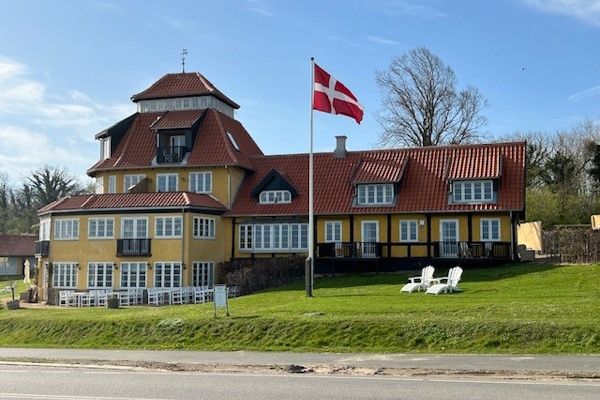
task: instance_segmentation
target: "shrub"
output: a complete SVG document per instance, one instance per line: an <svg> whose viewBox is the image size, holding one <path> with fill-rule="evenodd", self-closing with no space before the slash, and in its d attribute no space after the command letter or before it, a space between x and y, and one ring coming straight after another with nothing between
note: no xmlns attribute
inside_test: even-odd
<svg viewBox="0 0 600 400"><path fill-rule="evenodd" d="M221 263L218 270L217 282L224 283L230 286L237 286L239 295L244 295L270 288L276 287L296 281L304 277L305 263L305 259L301 257L290 257L287 258L236 259L228 262Z"/></svg>

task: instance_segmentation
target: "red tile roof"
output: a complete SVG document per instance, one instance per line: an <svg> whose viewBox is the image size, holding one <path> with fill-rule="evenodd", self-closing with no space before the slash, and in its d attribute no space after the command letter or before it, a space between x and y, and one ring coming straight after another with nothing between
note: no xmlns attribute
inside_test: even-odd
<svg viewBox="0 0 600 400"><path fill-rule="evenodd" d="M157 209L167 209L196 208L208 211L217 212L224 212L226 207L210 195L185 192L153 192L151 193L130 193L91 195L84 195L62 198L44 207L37 212L40 215L57 212L101 210Z"/></svg>
<svg viewBox="0 0 600 400"><path fill-rule="evenodd" d="M155 130L166 129L176 129L191 128L199 119L203 115L204 110L184 110L186 111L167 112L153 123L151 124L150 128Z"/></svg>
<svg viewBox="0 0 600 400"><path fill-rule="evenodd" d="M136 115L134 120L110 158L99 161L86 172L93 177L97 171L105 170L146 168L154 166L153 161L156 155L156 127L176 127L183 128L199 120L199 125L194 144L185 166L237 166L251 170L254 168L249 156L262 156L262 152L256 143L239 122L213 109L198 110L140 113ZM239 147L239 151L235 149L228 137L227 132L231 133ZM175 168L182 164L173 164Z"/></svg>
<svg viewBox="0 0 600 400"><path fill-rule="evenodd" d="M453 180L468 179L494 179L500 177L502 170L502 157L497 148L487 146L474 149L469 149L462 147L457 147L453 149L452 155L449 156L448 161L447 179Z"/></svg>
<svg viewBox="0 0 600 400"><path fill-rule="evenodd" d="M0 256L11 257L34 256L35 252L37 237L32 235L0 235Z"/></svg>
<svg viewBox="0 0 600 400"><path fill-rule="evenodd" d="M335 158L332 153L319 153L314 155L314 210L317 215L434 212L471 211L525 211L525 143L501 143L493 144L350 152L343 158ZM231 210L225 215L236 216L284 215L308 215L308 154L257 157L251 158L256 171L247 177L241 187ZM447 176L476 179L491 178L494 171L498 180L498 198L496 203L476 204L449 204ZM298 195L291 204L258 204L258 198L250 196L252 190L273 169L281 171L298 191ZM400 179L397 201L393 206L379 206L359 207L353 206L354 183L394 181ZM463 169L454 166L452 174L447 173L449 160L459 158L472 161L461 164ZM490 163L501 167L501 172L488 167L487 157L496 160L502 159L502 163ZM392 160L397 160L398 166L394 169ZM369 167L362 168L363 163ZM481 165L486 167L472 167Z"/></svg>
<svg viewBox="0 0 600 400"><path fill-rule="evenodd" d="M132 96L132 101L137 102L141 100L183 97L212 95L234 108L238 109L239 105L226 96L201 74L196 72L191 73L174 73L165 75L147 89L139 93Z"/></svg>

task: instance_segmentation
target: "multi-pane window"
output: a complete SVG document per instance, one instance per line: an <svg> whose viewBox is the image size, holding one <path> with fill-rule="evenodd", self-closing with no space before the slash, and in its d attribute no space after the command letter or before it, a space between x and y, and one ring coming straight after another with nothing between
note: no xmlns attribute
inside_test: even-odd
<svg viewBox="0 0 600 400"><path fill-rule="evenodd" d="M418 228L417 230L418 222L415 220L408 220L404 221L400 221L400 241L405 242L414 242L418 241Z"/></svg>
<svg viewBox="0 0 600 400"><path fill-rule="evenodd" d="M493 181L489 180L485 180L481 181L455 181L453 184L453 201L456 203L485 202L489 202L494 201Z"/></svg>
<svg viewBox="0 0 600 400"><path fill-rule="evenodd" d="M114 218L90 218L88 222L88 238L95 239L114 238Z"/></svg>
<svg viewBox="0 0 600 400"><path fill-rule="evenodd" d="M50 240L50 220L41 220L40 222L39 235L39 240L42 241L46 241Z"/></svg>
<svg viewBox="0 0 600 400"><path fill-rule="evenodd" d="M113 284L113 263L103 262L89 262L88 265L88 283L87 281L88 288L112 288Z"/></svg>
<svg viewBox="0 0 600 400"><path fill-rule="evenodd" d="M189 174L189 188L190 192L203 193L212 193L212 172L193 172Z"/></svg>
<svg viewBox="0 0 600 400"><path fill-rule="evenodd" d="M264 191L260 193L259 199L259 203L262 204L288 203L291 203L291 192L287 190L267 190L269 191Z"/></svg>
<svg viewBox="0 0 600 400"><path fill-rule="evenodd" d="M193 222L193 234L194 238L198 238L213 239L215 238L215 218L194 217Z"/></svg>
<svg viewBox="0 0 600 400"><path fill-rule="evenodd" d="M178 216L179 217L156 217L155 222L155 237L159 238L182 237L182 217Z"/></svg>
<svg viewBox="0 0 600 400"><path fill-rule="evenodd" d="M148 238L147 232L147 228L148 224L147 218L143 217L144 218L123 217L121 220L121 238L128 239L141 239Z"/></svg>
<svg viewBox="0 0 600 400"><path fill-rule="evenodd" d="M96 178L95 179L95 194L103 194L104 192L104 181L103 177L98 177Z"/></svg>
<svg viewBox="0 0 600 400"><path fill-rule="evenodd" d="M77 288L77 275L78 267L77 263L71 262L53 262L52 280L53 288L72 289Z"/></svg>
<svg viewBox="0 0 600 400"><path fill-rule="evenodd" d="M357 205L388 205L393 203L394 195L394 188L393 184L363 184L357 186L358 196Z"/></svg>
<svg viewBox="0 0 600 400"><path fill-rule="evenodd" d="M116 176L114 175L112 175L108 177L108 192L109 194L113 194L116 193Z"/></svg>
<svg viewBox="0 0 600 400"><path fill-rule="evenodd" d="M178 174L157 174L157 192L173 192L178 190Z"/></svg>
<svg viewBox="0 0 600 400"><path fill-rule="evenodd" d="M120 266L120 284L121 288L142 288L146 287L147 263L143 262L123 262Z"/></svg>
<svg viewBox="0 0 600 400"><path fill-rule="evenodd" d="M308 225L304 223L274 223L268 224L240 225L239 232L239 240L240 250L272 251L276 252L280 252L304 250L308 249Z"/></svg>
<svg viewBox="0 0 600 400"><path fill-rule="evenodd" d="M342 234L341 231L342 225L341 221L326 221L325 224L325 242L341 242L342 238Z"/></svg>
<svg viewBox="0 0 600 400"><path fill-rule="evenodd" d="M500 241L500 219L495 218L493 219L481 219L481 241Z"/></svg>
<svg viewBox="0 0 600 400"><path fill-rule="evenodd" d="M111 154L111 137L108 137L100 139L100 158L102 159L106 159L110 158Z"/></svg>
<svg viewBox="0 0 600 400"><path fill-rule="evenodd" d="M193 266L192 285L196 287L207 286L211 289L214 285L214 262L200 261L194 261Z"/></svg>
<svg viewBox="0 0 600 400"><path fill-rule="evenodd" d="M182 266L181 262L156 262L154 265L154 281L155 287L162 287L166 288L175 287L182 287Z"/></svg>
<svg viewBox="0 0 600 400"><path fill-rule="evenodd" d="M125 175L124 178L124 193L128 193L131 188L136 185L144 179L145 179L145 175L141 174L137 174L139 175Z"/></svg>
<svg viewBox="0 0 600 400"><path fill-rule="evenodd" d="M60 219L55 221L54 239L59 240L63 240L78 239L79 233L79 219Z"/></svg>

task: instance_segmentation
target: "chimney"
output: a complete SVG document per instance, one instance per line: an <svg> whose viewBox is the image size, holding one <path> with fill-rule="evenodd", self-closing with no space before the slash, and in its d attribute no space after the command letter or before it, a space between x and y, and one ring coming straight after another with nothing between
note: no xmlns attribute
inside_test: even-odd
<svg viewBox="0 0 600 400"><path fill-rule="evenodd" d="M336 136L336 148L334 151L334 156L337 158L343 158L345 157L347 153L346 146L346 142L347 136L343 135L338 135L340 136Z"/></svg>

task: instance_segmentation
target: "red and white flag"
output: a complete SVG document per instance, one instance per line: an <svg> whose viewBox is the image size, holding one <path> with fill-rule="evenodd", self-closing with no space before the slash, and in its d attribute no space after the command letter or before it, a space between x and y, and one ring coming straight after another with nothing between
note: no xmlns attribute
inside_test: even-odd
<svg viewBox="0 0 600 400"><path fill-rule="evenodd" d="M359 125L363 117L363 108L353 94L342 84L316 64L314 64L314 74L313 109L328 113L345 115L354 118Z"/></svg>

